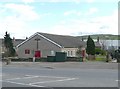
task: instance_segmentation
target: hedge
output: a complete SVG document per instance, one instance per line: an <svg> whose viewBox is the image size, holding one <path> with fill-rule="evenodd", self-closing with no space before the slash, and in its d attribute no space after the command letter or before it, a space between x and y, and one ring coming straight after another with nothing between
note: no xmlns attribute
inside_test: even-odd
<svg viewBox="0 0 120 89"><path fill-rule="evenodd" d="M20 58L12 59L11 57L11 61L14 62L33 62L33 58ZM35 62L46 62L47 60L47 58L37 58L36 57ZM6 61L6 59L2 59L2 61Z"/></svg>

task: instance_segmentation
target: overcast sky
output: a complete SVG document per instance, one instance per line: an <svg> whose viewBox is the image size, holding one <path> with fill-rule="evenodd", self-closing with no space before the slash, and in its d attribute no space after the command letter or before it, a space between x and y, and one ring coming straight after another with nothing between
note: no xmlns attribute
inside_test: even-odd
<svg viewBox="0 0 120 89"><path fill-rule="evenodd" d="M35 33L38 32L42 32L55 34L66 35L70 35L77 36L89 34L118 34L118 1L120 0L0 0L0 38L3 38L6 30L9 34L10 32L11 37L19 38L23 39L30 36Z"/></svg>

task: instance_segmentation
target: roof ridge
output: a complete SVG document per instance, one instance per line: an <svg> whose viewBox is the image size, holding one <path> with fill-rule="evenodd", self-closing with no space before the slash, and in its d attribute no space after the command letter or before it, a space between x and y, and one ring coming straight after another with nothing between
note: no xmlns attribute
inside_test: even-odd
<svg viewBox="0 0 120 89"><path fill-rule="evenodd" d="M48 33L38 32L37 33L42 34L53 35L58 36L62 36L65 37L63 36L68 37L77 37L77 36L65 35L56 34Z"/></svg>

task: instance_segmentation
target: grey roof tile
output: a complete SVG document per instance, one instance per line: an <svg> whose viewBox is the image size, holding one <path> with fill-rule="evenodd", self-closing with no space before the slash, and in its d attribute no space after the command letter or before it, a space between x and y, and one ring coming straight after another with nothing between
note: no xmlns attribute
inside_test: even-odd
<svg viewBox="0 0 120 89"><path fill-rule="evenodd" d="M26 40L24 39L15 39L15 41L13 41L13 45L16 46Z"/></svg>
<svg viewBox="0 0 120 89"><path fill-rule="evenodd" d="M45 33L40 33L39 31L39 35L40 34L55 42L60 45L64 47L74 47L85 46L85 42L82 41L76 37L72 36L58 35Z"/></svg>
<svg viewBox="0 0 120 89"><path fill-rule="evenodd" d="M13 41L13 46L16 46L22 42L26 40L24 39L15 39L15 41ZM0 40L2 43L3 46L4 44L4 39L2 38L0 38Z"/></svg>

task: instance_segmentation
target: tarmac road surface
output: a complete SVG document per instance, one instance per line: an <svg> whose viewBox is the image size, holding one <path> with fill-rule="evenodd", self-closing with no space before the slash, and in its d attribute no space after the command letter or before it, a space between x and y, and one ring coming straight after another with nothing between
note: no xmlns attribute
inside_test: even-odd
<svg viewBox="0 0 120 89"><path fill-rule="evenodd" d="M94 62L84 63L74 62L56 63L31 63L18 63L14 62L9 65L4 65L3 63L2 70L2 87L41 87L45 88L58 87L118 87L118 81L119 83L118 74L118 64L116 63L110 63Z"/></svg>

